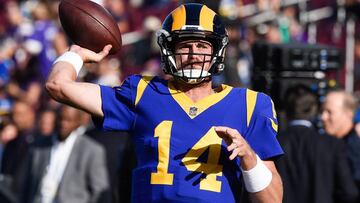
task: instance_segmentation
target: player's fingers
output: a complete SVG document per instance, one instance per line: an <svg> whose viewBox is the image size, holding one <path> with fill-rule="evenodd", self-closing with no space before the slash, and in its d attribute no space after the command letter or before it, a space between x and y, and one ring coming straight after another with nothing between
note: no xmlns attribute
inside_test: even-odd
<svg viewBox="0 0 360 203"><path fill-rule="evenodd" d="M102 60L103 59L103 55L98 53L96 53L92 51L88 50L84 50L84 55L86 56L84 62L98 62Z"/></svg>
<svg viewBox="0 0 360 203"><path fill-rule="evenodd" d="M234 160L238 155L240 151L240 149L239 148L235 148L232 152L230 156L229 157L230 160Z"/></svg>
<svg viewBox="0 0 360 203"><path fill-rule="evenodd" d="M216 132L221 133L226 133L227 127L223 126L215 126L214 129Z"/></svg>
<svg viewBox="0 0 360 203"><path fill-rule="evenodd" d="M239 132L235 129L229 128L228 127L226 131L228 135L232 138L237 138L241 137Z"/></svg>
<svg viewBox="0 0 360 203"><path fill-rule="evenodd" d="M227 145L230 145L232 143L232 139L226 134L225 130L220 128L218 130L217 127L216 127L214 128L218 136L221 138L225 141Z"/></svg>
<svg viewBox="0 0 360 203"><path fill-rule="evenodd" d="M222 126L216 126L215 129L215 131L223 134L228 136L232 138L235 136L236 132L236 130L228 127Z"/></svg>
<svg viewBox="0 0 360 203"><path fill-rule="evenodd" d="M228 151L231 151L238 147L236 143L234 142L232 142L227 148Z"/></svg>
<svg viewBox="0 0 360 203"><path fill-rule="evenodd" d="M228 128L226 127L220 126L216 126L218 127L214 127L215 130L220 137L224 139L232 139L232 138L227 131L228 131Z"/></svg>
<svg viewBox="0 0 360 203"><path fill-rule="evenodd" d="M232 138L237 138L241 137L240 133L235 129L223 126L217 126L214 128L217 133L221 136L227 136L229 138L234 139Z"/></svg>
<svg viewBox="0 0 360 203"><path fill-rule="evenodd" d="M89 53L91 57L90 60L97 62L101 61L104 58L108 55L110 50L112 47L112 45L106 45L103 49L103 50L97 53L93 52L89 50Z"/></svg>
<svg viewBox="0 0 360 203"><path fill-rule="evenodd" d="M109 44L105 46L101 52L99 52L100 55L104 55L104 56L108 55L112 47L112 46L113 45Z"/></svg>
<svg viewBox="0 0 360 203"><path fill-rule="evenodd" d="M84 48L74 44L70 47L70 51L74 52L80 55L84 62L98 62L100 61L108 55L112 47L113 46L109 44L109 45L104 46L103 50L97 53L88 49Z"/></svg>
<svg viewBox="0 0 360 203"><path fill-rule="evenodd" d="M83 48L75 44L72 44L69 49L69 51L76 52L78 52Z"/></svg>

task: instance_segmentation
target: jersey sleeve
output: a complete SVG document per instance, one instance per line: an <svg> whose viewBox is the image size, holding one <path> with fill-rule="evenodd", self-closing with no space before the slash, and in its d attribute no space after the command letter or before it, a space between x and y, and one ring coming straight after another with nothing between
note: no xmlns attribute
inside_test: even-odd
<svg viewBox="0 0 360 203"><path fill-rule="evenodd" d="M254 151L255 151L262 160L270 159L283 154L283 151L277 139L276 139L278 124L277 118L273 103L270 97L262 93L258 93L256 100L255 108L250 121L248 129L246 133L245 138Z"/></svg>
<svg viewBox="0 0 360 203"><path fill-rule="evenodd" d="M132 76L127 78L121 86L116 87L112 87L104 86L100 85L102 105L102 109L104 116L100 118L93 117L94 124L100 129L108 131L125 131L130 130L133 124L135 116L134 109L134 103L136 92L136 86L140 77Z"/></svg>

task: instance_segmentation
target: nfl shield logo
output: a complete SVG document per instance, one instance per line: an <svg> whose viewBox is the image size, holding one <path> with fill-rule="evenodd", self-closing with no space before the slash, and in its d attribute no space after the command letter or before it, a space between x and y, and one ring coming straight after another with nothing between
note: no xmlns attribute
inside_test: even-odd
<svg viewBox="0 0 360 203"><path fill-rule="evenodd" d="M198 108L196 107L190 107L189 111L189 115L192 116L196 116L197 114Z"/></svg>

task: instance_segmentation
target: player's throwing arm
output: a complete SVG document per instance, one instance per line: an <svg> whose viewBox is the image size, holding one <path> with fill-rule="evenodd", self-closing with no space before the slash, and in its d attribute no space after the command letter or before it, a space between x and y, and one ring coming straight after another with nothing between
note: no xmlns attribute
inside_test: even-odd
<svg viewBox="0 0 360 203"><path fill-rule="evenodd" d="M58 101L81 109L98 116L104 116L101 107L101 102L100 89L98 85L90 83L86 83L76 82L77 75L82 67L84 62L98 62L108 55L112 45L106 45L101 52L97 53L87 49L80 47L76 45L72 45L69 52L66 52L55 61L53 67L46 84L46 88L51 97Z"/></svg>

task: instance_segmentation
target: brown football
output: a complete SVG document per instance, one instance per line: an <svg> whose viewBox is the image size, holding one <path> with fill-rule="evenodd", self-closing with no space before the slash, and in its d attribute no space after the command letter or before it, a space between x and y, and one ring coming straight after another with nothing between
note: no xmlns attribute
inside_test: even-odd
<svg viewBox="0 0 360 203"><path fill-rule="evenodd" d="M114 19L111 15L105 8L98 4L89 0L61 0L59 7L59 16L61 24L65 32L72 42L78 45L91 50L97 52L101 51L105 45L110 44L112 45L112 49L110 50L110 54L114 54L118 53L121 49L122 41L121 37L121 33L117 24Z"/></svg>

